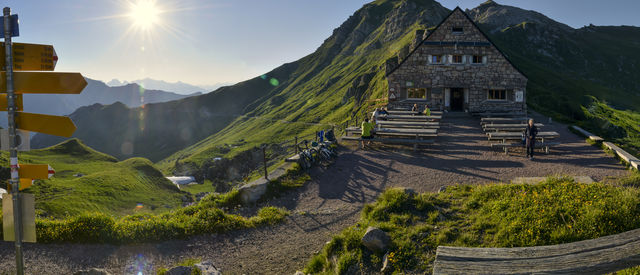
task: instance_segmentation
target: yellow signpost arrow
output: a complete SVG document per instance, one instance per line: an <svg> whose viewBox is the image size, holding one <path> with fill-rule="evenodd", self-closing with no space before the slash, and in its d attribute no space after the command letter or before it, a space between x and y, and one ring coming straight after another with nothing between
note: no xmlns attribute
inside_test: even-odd
<svg viewBox="0 0 640 275"><path fill-rule="evenodd" d="M76 127L71 119L67 117L20 112L15 112L16 128L36 132L52 135L67 137L71 137L76 129Z"/></svg>
<svg viewBox="0 0 640 275"><path fill-rule="evenodd" d="M24 178L20 178L20 187L19 189L20 191L25 189L31 187L33 183L33 181L32 179ZM11 193L11 185L7 185L7 192L10 193Z"/></svg>
<svg viewBox="0 0 640 275"><path fill-rule="evenodd" d="M15 93L53 94L79 94L86 87L87 83L80 73L27 72L21 72L13 72L14 84L14 89ZM5 72L1 72L0 77L0 92L6 93L6 77Z"/></svg>
<svg viewBox="0 0 640 275"><path fill-rule="evenodd" d="M47 179L51 177L55 172L51 166L46 164L20 164L18 172L21 179Z"/></svg>
<svg viewBox="0 0 640 275"><path fill-rule="evenodd" d="M58 57L52 45L31 44L21 43L12 43L13 59L13 71L53 71L57 62ZM5 68L5 53L3 50L0 54L0 62L1 68ZM4 48L4 43L0 43L1 47Z"/></svg>
<svg viewBox="0 0 640 275"><path fill-rule="evenodd" d="M16 111L22 111L23 109L23 99L22 94L16 94L15 97L15 103ZM0 111L3 111L7 110L8 106L7 95L5 94L0 94Z"/></svg>

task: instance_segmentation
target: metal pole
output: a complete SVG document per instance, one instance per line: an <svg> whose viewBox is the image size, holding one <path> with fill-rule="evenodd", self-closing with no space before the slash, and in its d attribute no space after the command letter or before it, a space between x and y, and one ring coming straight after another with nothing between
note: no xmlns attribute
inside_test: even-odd
<svg viewBox="0 0 640 275"><path fill-rule="evenodd" d="M267 163L266 152L266 147L263 146L262 148L263 156L264 169L264 173L265 179L269 180L268 179Z"/></svg>
<svg viewBox="0 0 640 275"><path fill-rule="evenodd" d="M298 138L296 135L295 140L295 145L294 143L295 150L295 154L298 154Z"/></svg>
<svg viewBox="0 0 640 275"><path fill-rule="evenodd" d="M4 28L5 58L6 84L8 111L8 121L9 143L11 177L10 181L12 188L12 196L14 220L16 258L16 274L21 275L24 273L24 269L22 249L22 227L21 206L20 202L18 165L16 135L15 110L15 96L13 84L13 69L12 46L11 36L12 32L11 19L11 11L8 6L3 9Z"/></svg>

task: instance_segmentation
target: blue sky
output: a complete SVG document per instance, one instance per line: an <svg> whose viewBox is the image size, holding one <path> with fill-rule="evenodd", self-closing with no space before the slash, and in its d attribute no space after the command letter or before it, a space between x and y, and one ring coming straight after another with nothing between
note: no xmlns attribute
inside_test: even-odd
<svg viewBox="0 0 640 275"><path fill-rule="evenodd" d="M354 0L156 0L156 6L161 11L156 22L147 28L136 27L134 18L128 15L138 0L83 0L29 1L9 0L2 3L12 8L12 13L19 13L21 37L14 38L14 42L52 44L60 58L55 71L77 71L88 77L105 81L115 78L122 80L132 80L147 77L173 82L180 81L198 85L212 85L218 83L233 83L260 75L284 63L296 60L312 52L347 18L368 1ZM577 28L590 24L599 25L631 25L640 26L640 17L636 14L640 7L640 1L634 0L538 0L532 1L498 0L499 3L538 11L556 20ZM485 0L441 0L442 5L450 9L459 6L464 9L475 7Z"/></svg>

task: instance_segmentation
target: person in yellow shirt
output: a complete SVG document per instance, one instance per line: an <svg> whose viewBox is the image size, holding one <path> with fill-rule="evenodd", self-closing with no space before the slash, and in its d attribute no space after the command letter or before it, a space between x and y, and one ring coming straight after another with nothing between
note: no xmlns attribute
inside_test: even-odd
<svg viewBox="0 0 640 275"><path fill-rule="evenodd" d="M362 144L362 149L366 148L365 147L365 140L368 139L373 139L374 124L370 122L368 118L365 118L364 122L362 122L361 128L362 134L361 132ZM369 140L366 144L367 145L371 144Z"/></svg>
<svg viewBox="0 0 640 275"><path fill-rule="evenodd" d="M427 106L429 105L425 105L425 108L423 112L424 115L429 116L431 115L431 111L429 107Z"/></svg>

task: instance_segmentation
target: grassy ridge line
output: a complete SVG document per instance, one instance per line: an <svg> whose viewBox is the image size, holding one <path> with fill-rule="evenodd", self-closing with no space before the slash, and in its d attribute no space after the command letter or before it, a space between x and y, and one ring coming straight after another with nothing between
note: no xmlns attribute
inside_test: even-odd
<svg viewBox="0 0 640 275"><path fill-rule="evenodd" d="M476 186L466 185L451 186L444 192L415 194L399 189L390 189L384 192L375 203L365 206L360 221L336 236L306 265L305 273L335 273L340 274L362 272L366 274L379 272L382 266L383 254L372 253L363 246L360 241L368 226L375 226L387 232L392 241L389 251L389 262L392 272L421 273L429 272L432 267L436 249L438 245L477 247L514 247L559 244L594 238L619 233L640 227L640 190L640 174L636 173L629 178L621 180L618 186L601 183L585 184L577 183L569 178L550 178L539 184L500 184Z"/></svg>
<svg viewBox="0 0 640 275"><path fill-rule="evenodd" d="M98 152L85 145L77 139L72 139L48 148L19 153L19 163L50 164L56 171L56 175L49 180L36 180L33 186L24 191L34 193L36 200L36 215L44 217L60 218L89 212L99 212L108 215L118 216L137 213L160 213L181 206L184 193L162 175L149 160L141 158L134 158L118 162L114 157ZM0 162L8 164L8 155L5 151L0 156Z"/></svg>

